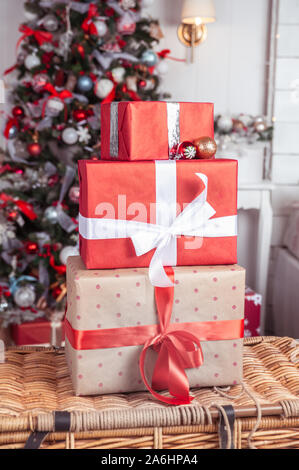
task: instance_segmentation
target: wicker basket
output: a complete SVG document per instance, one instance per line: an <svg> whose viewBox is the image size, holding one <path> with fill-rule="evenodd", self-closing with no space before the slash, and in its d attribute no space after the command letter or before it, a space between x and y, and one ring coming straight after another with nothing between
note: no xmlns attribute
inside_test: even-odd
<svg viewBox="0 0 299 470"><path fill-rule="evenodd" d="M182 449L212 449L220 446L240 448L252 447L261 448L299 448L299 345L290 338L259 337L245 340L244 357L244 385L233 386L228 390L212 388L196 389L192 391L195 398L192 405L175 407L164 405L158 402L148 393L121 394L92 397L74 397L66 365L63 349L21 348L11 348L6 353L6 362L0 365L0 449L23 448L29 437L33 442L44 439L40 448L51 449L76 448L81 449L123 449L127 448Z"/></svg>

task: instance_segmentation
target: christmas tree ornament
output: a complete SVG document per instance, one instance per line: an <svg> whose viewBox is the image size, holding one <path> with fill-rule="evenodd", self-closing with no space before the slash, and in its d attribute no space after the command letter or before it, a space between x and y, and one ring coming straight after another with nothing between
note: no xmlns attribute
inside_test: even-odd
<svg viewBox="0 0 299 470"><path fill-rule="evenodd" d="M141 58L142 63L148 66L148 67L152 67L156 65L158 61L158 57L156 53L153 51L149 49L142 53Z"/></svg>
<svg viewBox="0 0 299 470"><path fill-rule="evenodd" d="M87 116L87 111L83 109L74 109L72 115L73 115L73 119L77 122L79 122L85 120L86 120Z"/></svg>
<svg viewBox="0 0 299 470"><path fill-rule="evenodd" d="M77 246L66 246L60 251L59 258L60 262L64 265L66 265L67 259L70 256L75 256L79 255L79 251Z"/></svg>
<svg viewBox="0 0 299 470"><path fill-rule="evenodd" d="M37 157L41 154L42 150L42 149L41 145L37 142L34 142L27 145L27 150L30 155L30 156Z"/></svg>
<svg viewBox="0 0 299 470"><path fill-rule="evenodd" d="M46 42L40 46L41 50L47 53L53 52L54 48L53 44L49 42Z"/></svg>
<svg viewBox="0 0 299 470"><path fill-rule="evenodd" d="M96 29L98 37L103 37L107 34L108 30L108 28L106 22L103 20L97 20L93 23Z"/></svg>
<svg viewBox="0 0 299 470"><path fill-rule="evenodd" d="M267 127L267 126L266 122L265 122L263 117L257 117L256 119L255 117L254 123L253 125L256 132L260 133L265 131Z"/></svg>
<svg viewBox="0 0 299 470"><path fill-rule="evenodd" d="M55 96L50 98L47 101L45 111L46 116L51 117L57 117L64 109L64 102L58 97Z"/></svg>
<svg viewBox="0 0 299 470"><path fill-rule="evenodd" d="M142 79L143 80L139 80L138 83L138 88L143 89L145 89L147 83L146 80Z"/></svg>
<svg viewBox="0 0 299 470"><path fill-rule="evenodd" d="M0 244L2 245L10 240L14 239L15 237L15 231L16 229L14 223L8 220L7 219L4 215L0 214Z"/></svg>
<svg viewBox="0 0 299 470"><path fill-rule="evenodd" d="M90 92L93 88L94 84L92 79L87 75L80 75L77 82L77 87L78 91L82 93L86 93Z"/></svg>
<svg viewBox="0 0 299 470"><path fill-rule="evenodd" d="M24 11L24 15L25 19L29 22L35 22L38 18L38 14L36 12L32 11L28 10L30 9L25 8Z"/></svg>
<svg viewBox="0 0 299 470"><path fill-rule="evenodd" d="M57 223L58 219L58 213L57 208L53 206L49 206L46 210L45 209L44 216L47 221L48 222L53 225Z"/></svg>
<svg viewBox="0 0 299 470"><path fill-rule="evenodd" d="M72 186L70 189L68 194L69 198L73 203L78 204L79 202L80 193L80 189L79 186Z"/></svg>
<svg viewBox="0 0 299 470"><path fill-rule="evenodd" d="M34 242L30 241L26 242L25 243L25 249L26 253L30 254L34 254L38 253L38 244Z"/></svg>
<svg viewBox="0 0 299 470"><path fill-rule="evenodd" d="M113 78L114 79L116 83L121 83L124 79L124 78L126 71L124 67L118 66L120 67L116 67L111 70Z"/></svg>
<svg viewBox="0 0 299 470"><path fill-rule="evenodd" d="M217 149L217 145L214 139L211 138L206 136L204 136L194 140L194 144L196 147L197 153L197 157L200 158L205 159L209 159L213 157L216 153Z"/></svg>
<svg viewBox="0 0 299 470"><path fill-rule="evenodd" d="M39 57L35 54L37 53L31 53L33 54L28 54L25 59L24 64L27 70L31 70L41 65L41 61Z"/></svg>
<svg viewBox="0 0 299 470"><path fill-rule="evenodd" d="M113 90L114 86L113 82L107 78L102 78L98 80L95 85L95 93L98 98L103 99L107 97L112 90Z"/></svg>
<svg viewBox="0 0 299 470"><path fill-rule="evenodd" d="M233 121L231 117L226 115L221 115L217 120L217 127L220 132L224 133L228 133L232 130L233 126Z"/></svg>
<svg viewBox="0 0 299 470"><path fill-rule="evenodd" d="M37 93L40 93L44 88L47 83L48 83L49 79L48 75L43 73L39 73L33 76L32 86L33 90Z"/></svg>
<svg viewBox="0 0 299 470"><path fill-rule="evenodd" d="M136 0L120 0L120 4L123 9L126 10L135 8L136 4Z"/></svg>
<svg viewBox="0 0 299 470"><path fill-rule="evenodd" d="M149 26L148 31L150 35L152 38L157 40L158 41L164 37L163 33L160 26L158 22L151 22Z"/></svg>
<svg viewBox="0 0 299 470"><path fill-rule="evenodd" d="M28 308L32 306L34 304L36 296L35 289L33 285L29 284L26 285L17 287L13 295L14 302L20 307L23 308Z"/></svg>
<svg viewBox="0 0 299 470"><path fill-rule="evenodd" d="M233 122L233 131L238 133L242 133L244 130L244 125L241 120L237 119L234 119Z"/></svg>
<svg viewBox="0 0 299 470"><path fill-rule="evenodd" d="M196 157L196 148L195 146L192 142L188 141L184 141L179 144L176 150L176 154L175 159L192 159Z"/></svg>
<svg viewBox="0 0 299 470"><path fill-rule="evenodd" d="M15 106L14 108L13 106L12 113L15 118L23 118L25 114L24 109L20 106Z"/></svg>
<svg viewBox="0 0 299 470"><path fill-rule="evenodd" d="M69 145L73 145L78 141L78 137L77 133L75 129L71 127L68 127L64 129L62 133L62 139L64 143Z"/></svg>
<svg viewBox="0 0 299 470"><path fill-rule="evenodd" d="M169 67L167 62L164 58L163 60L160 60L158 64L157 64L155 69L158 74L163 75L167 74L169 69Z"/></svg>
<svg viewBox="0 0 299 470"><path fill-rule="evenodd" d="M130 13L131 12L126 12L125 14L120 17L117 21L117 25L116 26L118 33L122 34L123 35L130 35L134 33L136 29L136 22L134 18Z"/></svg>
<svg viewBox="0 0 299 470"><path fill-rule="evenodd" d="M80 143L82 143L87 144L91 138L91 133L90 135L88 127L84 127L80 126L79 128L78 126L77 135Z"/></svg>
<svg viewBox="0 0 299 470"><path fill-rule="evenodd" d="M49 14L45 16L42 21L42 24L45 29L50 32L54 32L58 29L59 23L59 22L56 16L52 14Z"/></svg>
<svg viewBox="0 0 299 470"><path fill-rule="evenodd" d="M240 114L238 117L238 121L239 120L243 123L244 127L250 127L253 123L254 122L252 116L244 114Z"/></svg>

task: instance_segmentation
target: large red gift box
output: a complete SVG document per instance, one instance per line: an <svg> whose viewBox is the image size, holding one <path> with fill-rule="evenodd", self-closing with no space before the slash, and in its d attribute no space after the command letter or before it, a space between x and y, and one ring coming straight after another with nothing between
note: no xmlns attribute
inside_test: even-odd
<svg viewBox="0 0 299 470"><path fill-rule="evenodd" d="M64 330L63 321L51 321L45 318L39 318L33 321L20 324L12 324L11 330L12 338L15 344L19 346L32 345L45 345L59 347L63 345L65 335L64 334Z"/></svg>
<svg viewBox="0 0 299 470"><path fill-rule="evenodd" d="M163 266L188 265L217 265L234 264L237 260L237 231L236 227L237 211L237 160L220 159L215 160L120 162L109 162L90 160L79 160L80 200L79 231L80 235L80 253L87 268L94 269L137 267L150 267L150 277L153 284L162 287L169 285L163 281Z"/></svg>
<svg viewBox="0 0 299 470"><path fill-rule="evenodd" d="M260 336L260 319L261 313L262 295L257 293L249 287L246 287L245 294L245 301L244 324L245 327L244 332L244 336L249 337L256 336Z"/></svg>
<svg viewBox="0 0 299 470"><path fill-rule="evenodd" d="M101 106L101 158L105 160L138 160L169 159L170 151L179 143L185 141L192 141L197 138L204 136L214 137L214 119L212 103L194 103L188 102L180 103L162 102L118 102L106 103Z"/></svg>

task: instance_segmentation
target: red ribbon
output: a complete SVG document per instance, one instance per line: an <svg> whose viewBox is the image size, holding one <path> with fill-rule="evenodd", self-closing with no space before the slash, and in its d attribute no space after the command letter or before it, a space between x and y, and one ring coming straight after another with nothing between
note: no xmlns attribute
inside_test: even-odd
<svg viewBox="0 0 299 470"><path fill-rule="evenodd" d="M203 356L200 341L230 340L243 337L244 320L211 321L207 322L181 323L170 323L174 294L174 287L169 288L155 288L155 294L159 320L159 324L100 330L91 330L83 331L73 329L69 322L65 319L65 330L67 338L74 349L79 350L98 349L139 345L145 345L140 357L140 370L143 381L148 389L156 398L165 403L173 405L189 404L193 399L189 393L189 383L184 369L198 367L203 364ZM144 372L146 353L151 346L157 351L158 355L152 379L152 386L150 386ZM154 389L162 390L167 389L173 397L165 397L158 393ZM173 281L174 275L172 268L167 268L167 273Z"/></svg>
<svg viewBox="0 0 299 470"><path fill-rule="evenodd" d="M32 205L25 201L16 199L4 193L0 193L0 200L3 201L2 207L7 205L8 202L12 202L18 207L21 212L31 220L35 220L37 217L36 213L35 213Z"/></svg>
<svg viewBox="0 0 299 470"><path fill-rule="evenodd" d="M63 101L63 103L65 99L70 98L73 96L71 92L69 90L65 89L60 92L58 92L54 86L51 83L47 83L43 88L44 90L49 92L51 94L50 95L44 103L43 106L42 115L44 118L46 106L49 99L56 97ZM67 110L65 102L64 104L65 110L65 119L67 119Z"/></svg>
<svg viewBox="0 0 299 470"><path fill-rule="evenodd" d="M171 60L182 62L186 62L186 59L181 59L170 56L171 50L169 49L164 49L157 53L157 55L162 59L163 59L167 58Z"/></svg>
<svg viewBox="0 0 299 470"><path fill-rule="evenodd" d="M21 25L19 29L19 31L23 34L17 43L16 49L18 49L22 41L27 37L34 36L34 37L40 46L46 42L51 42L53 37L53 35L49 32L38 30L34 30L29 27L25 25Z"/></svg>
<svg viewBox="0 0 299 470"><path fill-rule="evenodd" d="M91 3L89 7L88 13L86 18L85 19L82 24L81 27L85 32L93 35L97 35L97 30L92 20L93 18L98 16L98 10L96 5L92 3Z"/></svg>

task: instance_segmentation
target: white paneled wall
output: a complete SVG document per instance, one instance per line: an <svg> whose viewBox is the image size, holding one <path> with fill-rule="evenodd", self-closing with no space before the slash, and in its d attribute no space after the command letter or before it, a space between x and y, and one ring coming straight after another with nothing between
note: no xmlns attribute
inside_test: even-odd
<svg viewBox="0 0 299 470"><path fill-rule="evenodd" d="M276 188L273 194L274 222L272 241L272 260L269 279L269 309L271 313L271 299L273 272L277 252L276 247L283 244L283 238L292 203L299 200L299 0L280 0L278 7L278 22L276 42L276 66L274 94L274 115L275 119L272 164L272 179L276 184Z"/></svg>

